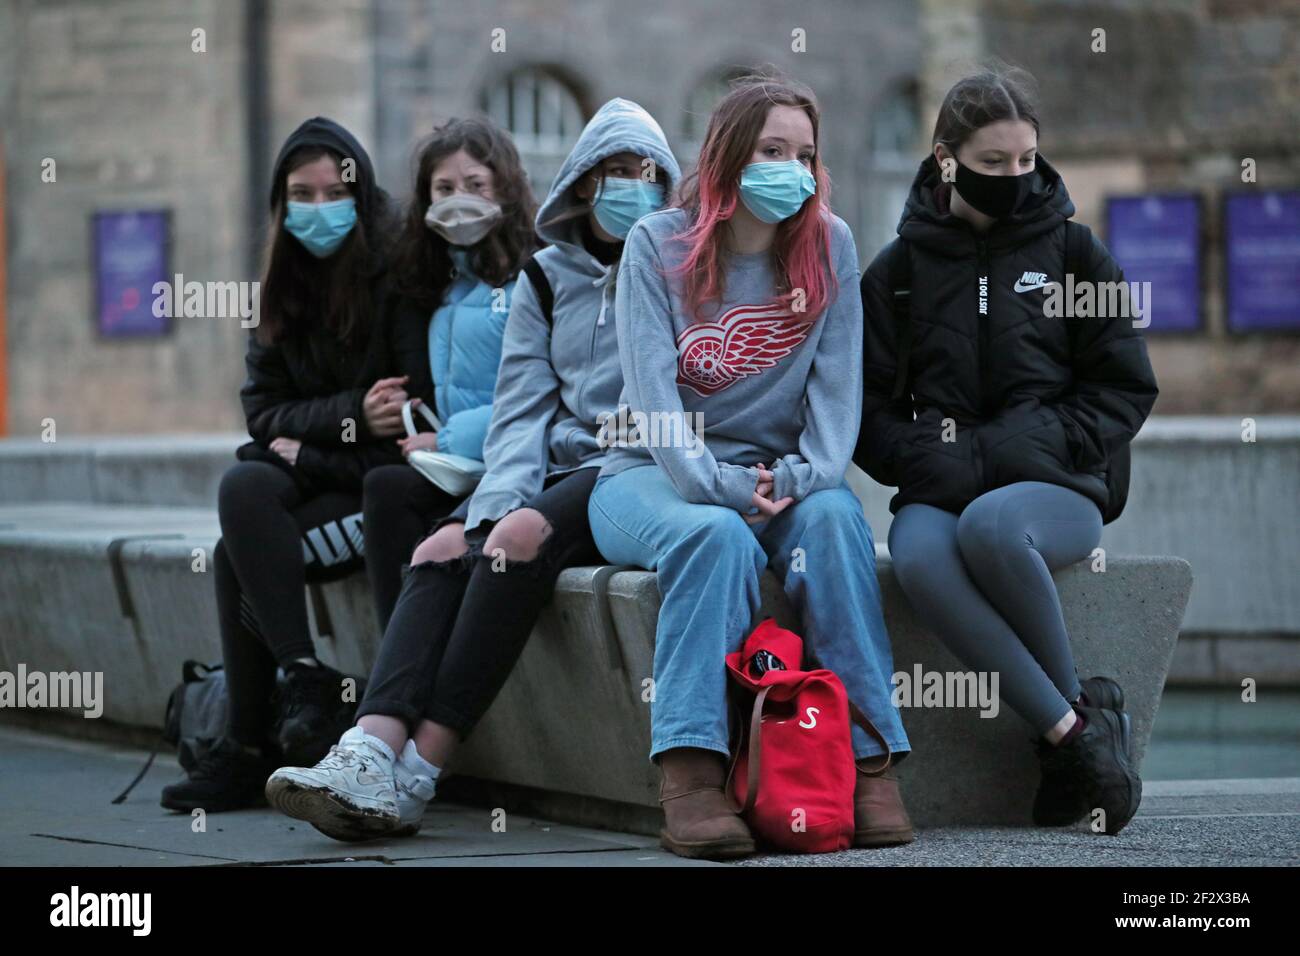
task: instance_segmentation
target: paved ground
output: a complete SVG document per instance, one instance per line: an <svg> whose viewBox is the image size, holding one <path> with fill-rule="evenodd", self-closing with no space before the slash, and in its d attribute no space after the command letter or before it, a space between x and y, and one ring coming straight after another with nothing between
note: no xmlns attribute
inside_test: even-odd
<svg viewBox="0 0 1300 956"><path fill-rule="evenodd" d="M159 788L180 774L173 760L159 760L125 803L115 806L110 801L142 766L145 754L135 749L81 742L0 725L0 865L196 866L244 863L261 865L536 866L670 866L713 865L682 860L661 851L652 838L567 826L510 815L504 833L493 832L491 810L435 803L419 837L351 846L333 842L304 825L264 810L209 816L206 832L193 833L191 817L162 811L156 804ZM1149 783L1139 816L1118 839L1086 832L1003 828L946 828L923 831L911 846L875 851L852 851L813 857L763 856L744 865L1103 865L1300 865L1300 777Z"/></svg>

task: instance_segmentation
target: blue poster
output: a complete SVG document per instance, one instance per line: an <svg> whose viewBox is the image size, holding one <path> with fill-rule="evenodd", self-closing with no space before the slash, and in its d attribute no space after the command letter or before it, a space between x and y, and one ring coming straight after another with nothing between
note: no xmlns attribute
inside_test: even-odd
<svg viewBox="0 0 1300 956"><path fill-rule="evenodd" d="M1127 282L1149 283L1150 295L1142 298L1148 332L1191 332L1201 328L1201 212L1199 198L1193 195L1150 195L1107 198L1107 247L1122 269Z"/></svg>
<svg viewBox="0 0 1300 956"><path fill-rule="evenodd" d="M1300 329L1300 191L1243 193L1228 196L1225 201L1225 254L1227 325L1231 331Z"/></svg>
<svg viewBox="0 0 1300 956"><path fill-rule="evenodd" d="M154 283L171 281L168 271L169 217L167 211L113 211L92 214L92 227L97 326L101 335L108 337L154 337L166 335L172 327L169 315L155 316L153 306Z"/></svg>

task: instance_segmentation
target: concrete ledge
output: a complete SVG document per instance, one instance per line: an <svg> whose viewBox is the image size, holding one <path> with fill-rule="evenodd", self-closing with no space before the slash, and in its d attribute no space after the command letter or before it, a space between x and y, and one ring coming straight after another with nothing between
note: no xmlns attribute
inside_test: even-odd
<svg viewBox="0 0 1300 956"><path fill-rule="evenodd" d="M0 439L0 503L65 501L113 504L213 506L221 475L235 462L234 449L250 439L245 434L181 434L171 435L88 438L69 437L50 443L31 438Z"/></svg>
<svg viewBox="0 0 1300 956"><path fill-rule="evenodd" d="M184 658L220 658L209 558L218 533L212 514L199 509L51 507L0 509L0 669L104 671L105 720L156 728ZM613 572L608 581L608 615L594 594L598 568L577 568L563 572L555 596L499 698L452 769L492 787L528 794L551 815L593 825L644 828L656 808L656 771L648 761L649 705L641 698L652 671L654 629L660 601L654 575L643 571ZM1145 749L1191 586L1190 566L1178 558L1111 558L1106 573L1093 573L1082 563L1056 575L1081 672L1112 674L1125 688L1140 757ZM915 751L900 769L910 810L919 824L1026 824L1036 771L1028 727L1005 707L995 719L980 718L975 710L914 708L902 714ZM353 674L368 671L379 637L364 575L357 575L323 588L334 638L318 641L322 658ZM935 638L919 628L882 552L878 572L898 671L964 671ZM767 575L762 611L797 629L781 594ZM120 544L120 575L115 576L108 554L110 541L141 534ZM194 570L195 548L209 559L206 572Z"/></svg>
<svg viewBox="0 0 1300 956"><path fill-rule="evenodd" d="M1294 587L1294 569L1300 566L1300 503L1296 476L1300 474L1300 416L1254 416L1255 441L1242 441L1242 416L1156 416L1148 421L1133 443L1132 487L1126 513L1104 531L1102 546L1111 554L1178 554L1191 562L1198 575L1185 619L1185 630L1216 638L1216 659L1229 670L1257 666L1258 650L1244 645L1238 663L1232 643L1238 639L1287 635L1300 640L1300 588ZM0 509L9 503L71 501L150 505L213 506L220 477L234 462L233 451L247 436L227 435L172 435L93 438L65 437L50 445L35 439L0 439ZM875 484L854 466L848 474L878 541L886 542L891 519L887 504L895 491ZM1205 668L1200 658L1176 665L1172 680L1200 680Z"/></svg>
<svg viewBox="0 0 1300 956"><path fill-rule="evenodd" d="M19 661L42 671L103 671L106 720L160 728L167 695L179 679L181 662L188 658L220 660L214 592L210 574L191 571L193 550L200 547L209 559L219 532L215 516L208 509L152 509L58 505L3 508L0 515L0 663L11 672ZM116 574L108 552L113 541L120 541L121 576Z"/></svg>
<svg viewBox="0 0 1300 956"><path fill-rule="evenodd" d="M604 635L588 631L584 613L590 608L589 569L566 572L554 609L542 622L496 704L458 760L456 769L480 778L583 797L655 807L657 776L647 759L650 707L641 700L643 681L651 675L654 623L659 601L653 574L627 571L613 576L608 594L623 664L615 667L601 646ZM1190 565L1176 558L1114 558L1103 576L1079 564L1056 575L1081 674L1112 674L1124 685L1140 760L1145 751L1191 582ZM909 808L917 824L1027 824L1037 770L1027 725L1004 707L996 718L980 718L974 710L912 708L902 713L915 752L899 767ZM934 637L919 627L885 560L878 567L897 670L951 671L964 669ZM763 611L792 627L798 627L770 575L765 581Z"/></svg>
<svg viewBox="0 0 1300 956"><path fill-rule="evenodd" d="M1206 633L1184 631L1180 635L1167 683L1171 685L1188 686L1239 686L1244 678L1252 678L1259 684L1266 683L1275 687L1300 687L1300 636L1284 633Z"/></svg>

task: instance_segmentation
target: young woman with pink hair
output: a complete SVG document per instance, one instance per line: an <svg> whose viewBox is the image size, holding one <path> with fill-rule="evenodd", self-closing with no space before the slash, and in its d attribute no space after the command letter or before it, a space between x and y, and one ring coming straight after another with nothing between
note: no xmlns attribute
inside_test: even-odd
<svg viewBox="0 0 1300 956"><path fill-rule="evenodd" d="M607 560L657 570L662 602L656 637L651 757L662 770L663 846L682 856L724 858L754 852L752 836L723 793L724 763L729 747L724 656L741 645L759 607L759 575L772 568L800 617L806 654L841 677L850 697L882 732L892 756L856 726L852 735L859 771L855 800L855 846L910 842L913 833L890 766L910 749L898 712L890 703L892 657L875 574L873 539L859 502L843 480L858 431L861 404L862 328L858 257L849 228L828 207L829 180L818 153L818 109L810 91L792 82L754 76L738 82L712 115L696 172L685 181L677 207L642 217L627 237L617 285L616 311L625 403L636 420L679 422L666 430L623 438L606 459L588 507L594 540Z"/></svg>

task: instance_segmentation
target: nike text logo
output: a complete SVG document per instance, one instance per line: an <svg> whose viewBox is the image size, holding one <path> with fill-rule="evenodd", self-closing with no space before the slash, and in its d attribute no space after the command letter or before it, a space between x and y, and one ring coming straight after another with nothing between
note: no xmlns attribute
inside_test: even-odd
<svg viewBox="0 0 1300 956"><path fill-rule="evenodd" d="M1018 293L1026 292L1045 287L1049 281L1046 273L1036 272L1025 272L1020 279L1017 280L1013 288Z"/></svg>

